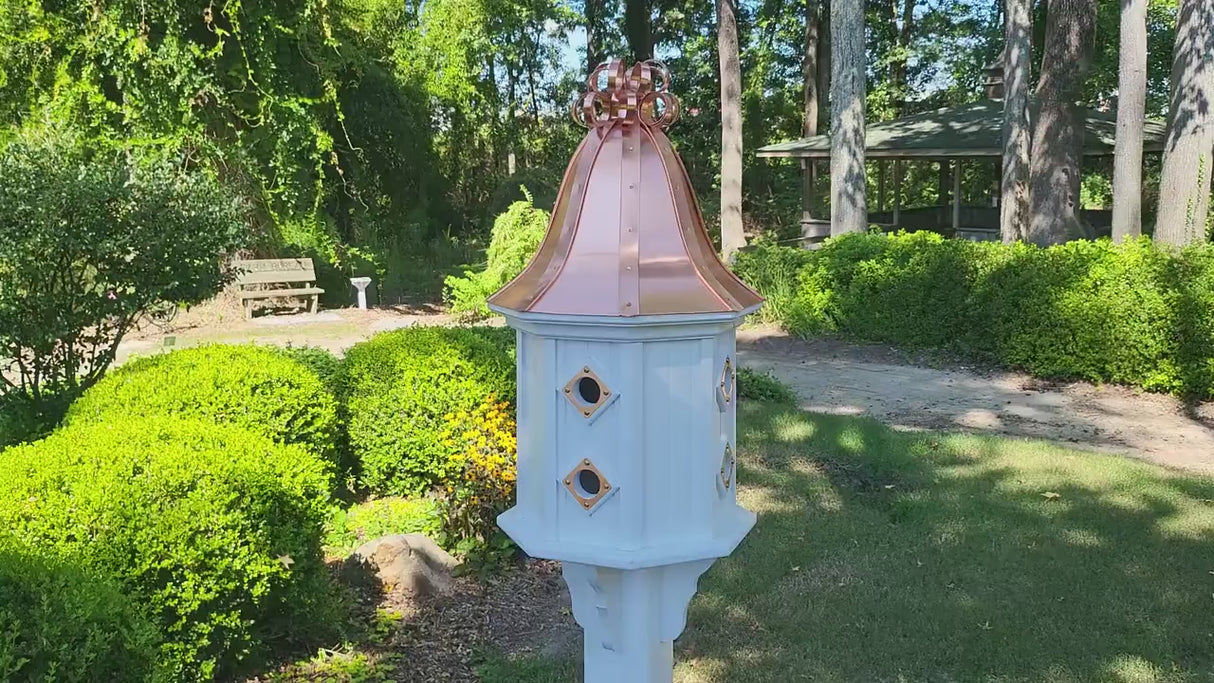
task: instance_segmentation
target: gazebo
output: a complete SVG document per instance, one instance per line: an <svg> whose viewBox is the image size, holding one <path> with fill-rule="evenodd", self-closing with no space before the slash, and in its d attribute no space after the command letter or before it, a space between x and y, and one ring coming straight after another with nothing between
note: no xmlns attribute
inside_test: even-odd
<svg viewBox="0 0 1214 683"><path fill-rule="evenodd" d="M962 163L991 163L995 179L1001 176L1003 103L1001 81L995 77L996 69L992 67L987 85L987 98L979 102L911 115L866 126L866 158L880 165L877 211L869 214L870 223L891 229L931 229L962 238L977 240L999 239L999 192L992 192L990 203L980 206L964 206L961 197ZM816 160L830 160L831 136L823 134L788 142L769 145L756 151L760 158L800 158L805 180L802 195L802 241L811 247L830 235L829 220L816 219L811 215L813 187L808 169ZM901 205L904 164L909 162L937 163L952 179L951 205L907 209ZM1087 110L1085 120L1084 157L1107 157L1113 155L1116 133L1116 112ZM1144 125L1144 152L1162 152L1166 136L1166 124L1148 119ZM1108 229L1112 219L1107 211L1082 211L1082 218L1099 232ZM885 207L885 166L888 162L893 164L893 204L890 211Z"/></svg>

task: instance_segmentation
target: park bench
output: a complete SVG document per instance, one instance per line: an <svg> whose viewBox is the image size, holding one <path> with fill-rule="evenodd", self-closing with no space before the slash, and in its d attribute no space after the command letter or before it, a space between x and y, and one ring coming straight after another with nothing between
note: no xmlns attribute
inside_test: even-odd
<svg viewBox="0 0 1214 683"><path fill-rule="evenodd" d="M310 311L315 314L318 310L319 296L324 290L315 286L316 276L312 259L307 258L291 259L262 259L238 260L232 264L238 273L236 281L245 319L251 318L254 301L283 298L310 298Z"/></svg>

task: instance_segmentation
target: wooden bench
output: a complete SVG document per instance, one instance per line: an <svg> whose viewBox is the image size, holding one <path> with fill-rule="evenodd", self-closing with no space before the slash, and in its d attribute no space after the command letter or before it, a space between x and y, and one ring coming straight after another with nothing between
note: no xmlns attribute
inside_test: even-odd
<svg viewBox="0 0 1214 683"><path fill-rule="evenodd" d="M258 300L281 298L310 298L310 311L315 314L318 310L319 296L324 290L315 286L316 276L312 259L308 258L293 259L273 259L239 260L232 264L238 274L236 279L245 319L251 318L253 303Z"/></svg>

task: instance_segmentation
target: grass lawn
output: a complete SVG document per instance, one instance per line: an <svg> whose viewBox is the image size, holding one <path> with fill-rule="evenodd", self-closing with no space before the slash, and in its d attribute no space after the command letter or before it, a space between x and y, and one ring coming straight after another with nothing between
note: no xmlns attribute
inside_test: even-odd
<svg viewBox="0 0 1214 683"><path fill-rule="evenodd" d="M759 523L735 555L718 563L702 580L685 632L676 645L677 683L783 683L797 681L1020 681L1079 682L1214 681L1214 480L1177 474L1126 459L1071 451L1043 443L992 437L895 432L872 420L811 414L777 406L749 403L739 417L741 502L759 513ZM574 680L572 662L513 661L487 662L481 676L489 683L516 681L563 683Z"/></svg>

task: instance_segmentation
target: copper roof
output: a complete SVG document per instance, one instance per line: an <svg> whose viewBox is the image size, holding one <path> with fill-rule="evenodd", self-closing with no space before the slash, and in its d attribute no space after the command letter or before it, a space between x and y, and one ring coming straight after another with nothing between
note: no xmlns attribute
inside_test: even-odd
<svg viewBox="0 0 1214 683"><path fill-rule="evenodd" d="M678 101L666 90L670 76L657 62L644 62L627 69L618 61L600 64L590 78L590 89L574 108L575 119L591 128L570 161L556 200L548 230L538 250L524 272L488 299L494 307L523 312L623 316L744 311L760 304L763 299L729 271L717 256L682 162L662 130L678 119Z"/></svg>

